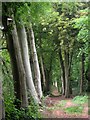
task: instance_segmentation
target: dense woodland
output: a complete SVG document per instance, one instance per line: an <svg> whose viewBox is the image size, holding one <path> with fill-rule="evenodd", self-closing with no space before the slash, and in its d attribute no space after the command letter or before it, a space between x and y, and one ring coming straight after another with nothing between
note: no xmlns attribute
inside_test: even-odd
<svg viewBox="0 0 90 120"><path fill-rule="evenodd" d="M0 63L2 68L2 72L0 76L3 78L0 82L0 119L5 118L8 120L29 120L38 118L42 118L39 110L41 106L42 108L44 103L44 99L47 95L50 96L62 96L65 98L71 98L77 96L85 96L90 90L89 84L90 80L90 51L89 28L90 30L89 23L90 19L89 14L89 3L76 3L70 2L71 3L38 2L16 2L18 3L10 2L3 2L2 5L2 24L0 28Z"/></svg>

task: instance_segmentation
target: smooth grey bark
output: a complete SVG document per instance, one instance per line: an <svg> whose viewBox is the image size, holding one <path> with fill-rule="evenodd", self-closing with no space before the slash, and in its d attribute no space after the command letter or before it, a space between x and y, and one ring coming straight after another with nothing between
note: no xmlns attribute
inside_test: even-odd
<svg viewBox="0 0 90 120"><path fill-rule="evenodd" d="M45 75L43 62L42 57L41 55L40 57L41 69L43 82L43 87L44 91L46 87L46 80Z"/></svg>
<svg viewBox="0 0 90 120"><path fill-rule="evenodd" d="M26 79L28 90L30 94L34 100L35 103L39 103L39 99L34 85L32 76L31 67L29 59L29 51L28 47L27 36L25 28L23 24L21 25L17 25L20 26L16 28L18 28L18 34L21 48L23 62L25 70L26 75L27 77L27 81Z"/></svg>
<svg viewBox="0 0 90 120"><path fill-rule="evenodd" d="M41 99L43 95L42 91L41 82L40 70L39 65L37 53L35 45L35 41L34 34L32 27L30 27L29 32L28 30L30 37L29 35L29 40L31 48L32 55L34 68L34 74L35 78L34 76L35 80L35 85L38 95L39 98Z"/></svg>
<svg viewBox="0 0 90 120"><path fill-rule="evenodd" d="M12 15L13 23L12 21L13 30L12 28L12 33L14 48L16 57L16 61L18 66L17 65L19 74L20 85L20 89L21 103L21 107L25 108L28 107L27 91L26 86L26 77L24 68L22 59L20 46L18 36L15 22L14 17L14 15Z"/></svg>
<svg viewBox="0 0 90 120"><path fill-rule="evenodd" d="M62 87L61 91L62 95L65 95L65 91L63 79L62 75L61 74L61 79ZM64 80L65 82L65 79Z"/></svg>
<svg viewBox="0 0 90 120"><path fill-rule="evenodd" d="M7 44L8 51L10 56L11 65L12 67L12 71L14 83L14 89L15 93L14 91L15 97L16 99L14 103L17 108L20 108L20 102L18 102L17 103L17 99L20 101L21 101L20 92L20 87L19 72L18 71L16 59L15 52L13 44L13 40L11 32L8 30L10 30L10 26L8 25L7 24L7 16L3 15L5 16L2 16L2 19L4 28L8 28L7 29L5 32L5 36ZM6 8L2 10L8 11Z"/></svg>

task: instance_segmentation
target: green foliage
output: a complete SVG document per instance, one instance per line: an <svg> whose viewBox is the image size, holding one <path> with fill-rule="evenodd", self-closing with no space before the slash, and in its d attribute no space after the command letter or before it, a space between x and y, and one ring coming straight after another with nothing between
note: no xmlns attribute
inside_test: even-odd
<svg viewBox="0 0 90 120"><path fill-rule="evenodd" d="M10 98L13 98L14 94L14 84L12 74L10 62L10 58L8 53L6 52L8 51L3 51L2 54L2 58L3 56L2 61L2 65L3 63L2 69L3 79L2 84L3 82L3 91L4 99L6 100ZM5 58L5 59L4 60L4 58Z"/></svg>
<svg viewBox="0 0 90 120"><path fill-rule="evenodd" d="M63 109L65 106L67 102L66 100L61 100L60 102L51 107L47 107L47 110L52 111L52 110L56 110Z"/></svg>
<svg viewBox="0 0 90 120"><path fill-rule="evenodd" d="M87 8L85 9L80 11L81 16L78 18L74 19L75 25L74 26L75 28L79 28L80 30L78 36L78 41L85 42L89 41L88 40L88 26L89 28L88 23L88 18L87 13L88 15L88 9Z"/></svg>
<svg viewBox="0 0 90 120"><path fill-rule="evenodd" d="M84 3L74 3L76 4L70 3L54 3L52 4L54 9L46 18L42 17L42 19L38 25L36 24L34 29L35 31L35 35L37 46L37 50L39 54L43 54L43 59L45 66L45 70L48 71L49 67L51 62L50 61L51 53L53 52L52 57L53 55L52 66L52 73L50 73L51 79L50 78L51 83L55 81L59 81L58 82L59 87L61 87L61 81L60 77L62 73L61 66L60 68L59 54L58 54L60 47L62 53L63 61L65 60L64 55L65 57L64 51L66 51L69 55L69 59L71 59L71 54L73 54L72 57L72 61L70 77L72 87L75 94L75 95L79 93L80 89L80 83L81 75L80 71L81 63L81 55L83 51L85 54L85 69L86 71L88 56L88 41L87 43L88 37L88 31L87 27L88 23L87 18L87 5ZM40 48L40 44L41 46L43 48ZM37 25L37 30L36 28ZM83 43L84 41L84 45Z"/></svg>
<svg viewBox="0 0 90 120"><path fill-rule="evenodd" d="M81 106L71 106L73 107L69 107L65 108L65 112L67 113L78 114L82 113L83 109L83 107Z"/></svg>
<svg viewBox="0 0 90 120"><path fill-rule="evenodd" d="M28 110L29 116L31 116L33 118L40 118L41 116L40 112L38 111L39 107L39 106L34 103L33 99L31 99L30 105L28 106L29 112Z"/></svg>
<svg viewBox="0 0 90 120"><path fill-rule="evenodd" d="M52 11L51 4L52 3L43 2L45 3L39 2L28 2L30 3L24 2L26 3L23 2L22 4L18 3L17 2L15 6L14 4L14 9L16 9L15 13L16 12L15 16L16 14L16 18L22 17L21 18L25 25L26 23L26 25L29 24L31 23L29 22L36 24L34 23L39 23L42 19L44 17L48 16L48 13Z"/></svg>
<svg viewBox="0 0 90 120"><path fill-rule="evenodd" d="M66 100L62 100L57 104L55 105L58 107L65 107L67 101Z"/></svg>
<svg viewBox="0 0 90 120"><path fill-rule="evenodd" d="M75 97L74 97L72 101L73 101L73 103L81 105L81 104L88 103L88 96L77 96Z"/></svg>
<svg viewBox="0 0 90 120"><path fill-rule="evenodd" d="M15 104L13 103L15 103L15 99L16 99L14 95L14 83L12 75L10 60L10 58L9 54L7 50L3 50L2 53L2 57L1 59L2 63L2 67L3 81L2 80L3 86L3 94L4 98L5 110L6 120L26 120L24 119L31 120L35 120L33 119L38 118L40 117L40 113L38 111L38 106L34 104L33 100L30 101L30 104L27 109L24 109L20 108L22 109L17 109ZM5 45L6 47L6 42Z"/></svg>
<svg viewBox="0 0 90 120"><path fill-rule="evenodd" d="M5 105L6 119L9 120L26 120L24 119L29 120L33 120L37 118L40 118L41 116L39 112L38 111L38 106L36 105L35 104L32 100L30 104L27 109L26 107L25 109L23 108L19 109L18 110L14 104L14 98L10 98L12 99L7 99L9 100L5 101Z"/></svg>
<svg viewBox="0 0 90 120"><path fill-rule="evenodd" d="M49 107L45 108L49 111L52 111L57 109L58 108L54 106L53 107Z"/></svg>
<svg viewBox="0 0 90 120"><path fill-rule="evenodd" d="M16 120L17 119L18 120L18 110L16 109L14 104L13 103L14 99L12 97L11 99L11 95L9 99L7 96L4 100L5 105L5 109L6 119L8 120L12 120L12 119Z"/></svg>
<svg viewBox="0 0 90 120"><path fill-rule="evenodd" d="M61 75L62 73L60 65L59 52L60 47L61 49L63 60L65 60L64 55L64 51L69 51L69 57L73 51L73 56L71 68L71 74L70 78L72 86L74 93L76 92L79 93L80 85L80 74L81 56L82 52L84 52L86 57L85 62L85 70L86 70L88 58L88 28L88 18L87 14L88 8L87 10L84 3L74 3L76 4L70 3L50 3L44 2L46 3L40 2L25 2L19 3L21 2L17 3L4 3L9 5L7 5L8 8L12 7L14 12L15 12L15 18L19 23L19 16L27 27L29 23L33 23L33 27L35 35L36 45L38 54L42 56L45 69L45 74L46 79L49 78L50 83L57 81L59 89L60 87L61 89ZM5 104L6 118L8 120L21 120L26 119L26 120L40 117L40 115L38 111L38 105L37 107L31 99L30 104L27 109L17 109L15 105L14 104L15 97L14 96L14 86L12 76L10 61L10 58L7 51L3 50L0 54L0 56L2 52L2 57L5 58L2 68L3 70L3 92ZM87 96L77 96L71 101L76 104L82 105L87 102ZM81 106L75 106L68 108L64 110L68 113L82 113L83 107ZM47 109L50 110L59 109L65 107L67 101L63 100L59 102L59 103L52 107ZM6 41L4 44L5 48L6 46ZM1 44L2 44L0 41L0 47L2 47ZM82 10L80 12L80 9L84 9Z"/></svg>

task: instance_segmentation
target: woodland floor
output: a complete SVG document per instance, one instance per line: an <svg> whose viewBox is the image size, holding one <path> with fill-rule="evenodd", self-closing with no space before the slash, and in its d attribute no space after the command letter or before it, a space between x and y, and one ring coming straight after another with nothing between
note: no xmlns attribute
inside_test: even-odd
<svg viewBox="0 0 90 120"><path fill-rule="evenodd" d="M44 119L45 118L88 118L88 103L84 103L84 104L80 106L83 106L83 109L81 113L76 113L78 112L74 113L67 113L65 110L65 108L71 107L78 106L78 105L72 102L72 98L64 98L63 96L57 97L52 97L48 96L47 98L46 96L45 102L45 106L42 110L41 113ZM64 101L65 99L65 104L62 103L61 107L60 105L57 105L63 100ZM59 107L56 107L57 106Z"/></svg>

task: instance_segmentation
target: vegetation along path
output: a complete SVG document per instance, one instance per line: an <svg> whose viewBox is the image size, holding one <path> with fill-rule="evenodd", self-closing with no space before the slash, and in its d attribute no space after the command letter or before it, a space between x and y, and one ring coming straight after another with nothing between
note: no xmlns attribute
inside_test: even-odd
<svg viewBox="0 0 90 120"><path fill-rule="evenodd" d="M88 118L88 103L86 102L87 96L79 96L72 98L65 98L62 96L60 97L47 97L45 100L45 107L42 112L42 114L44 117L45 118Z"/></svg>

